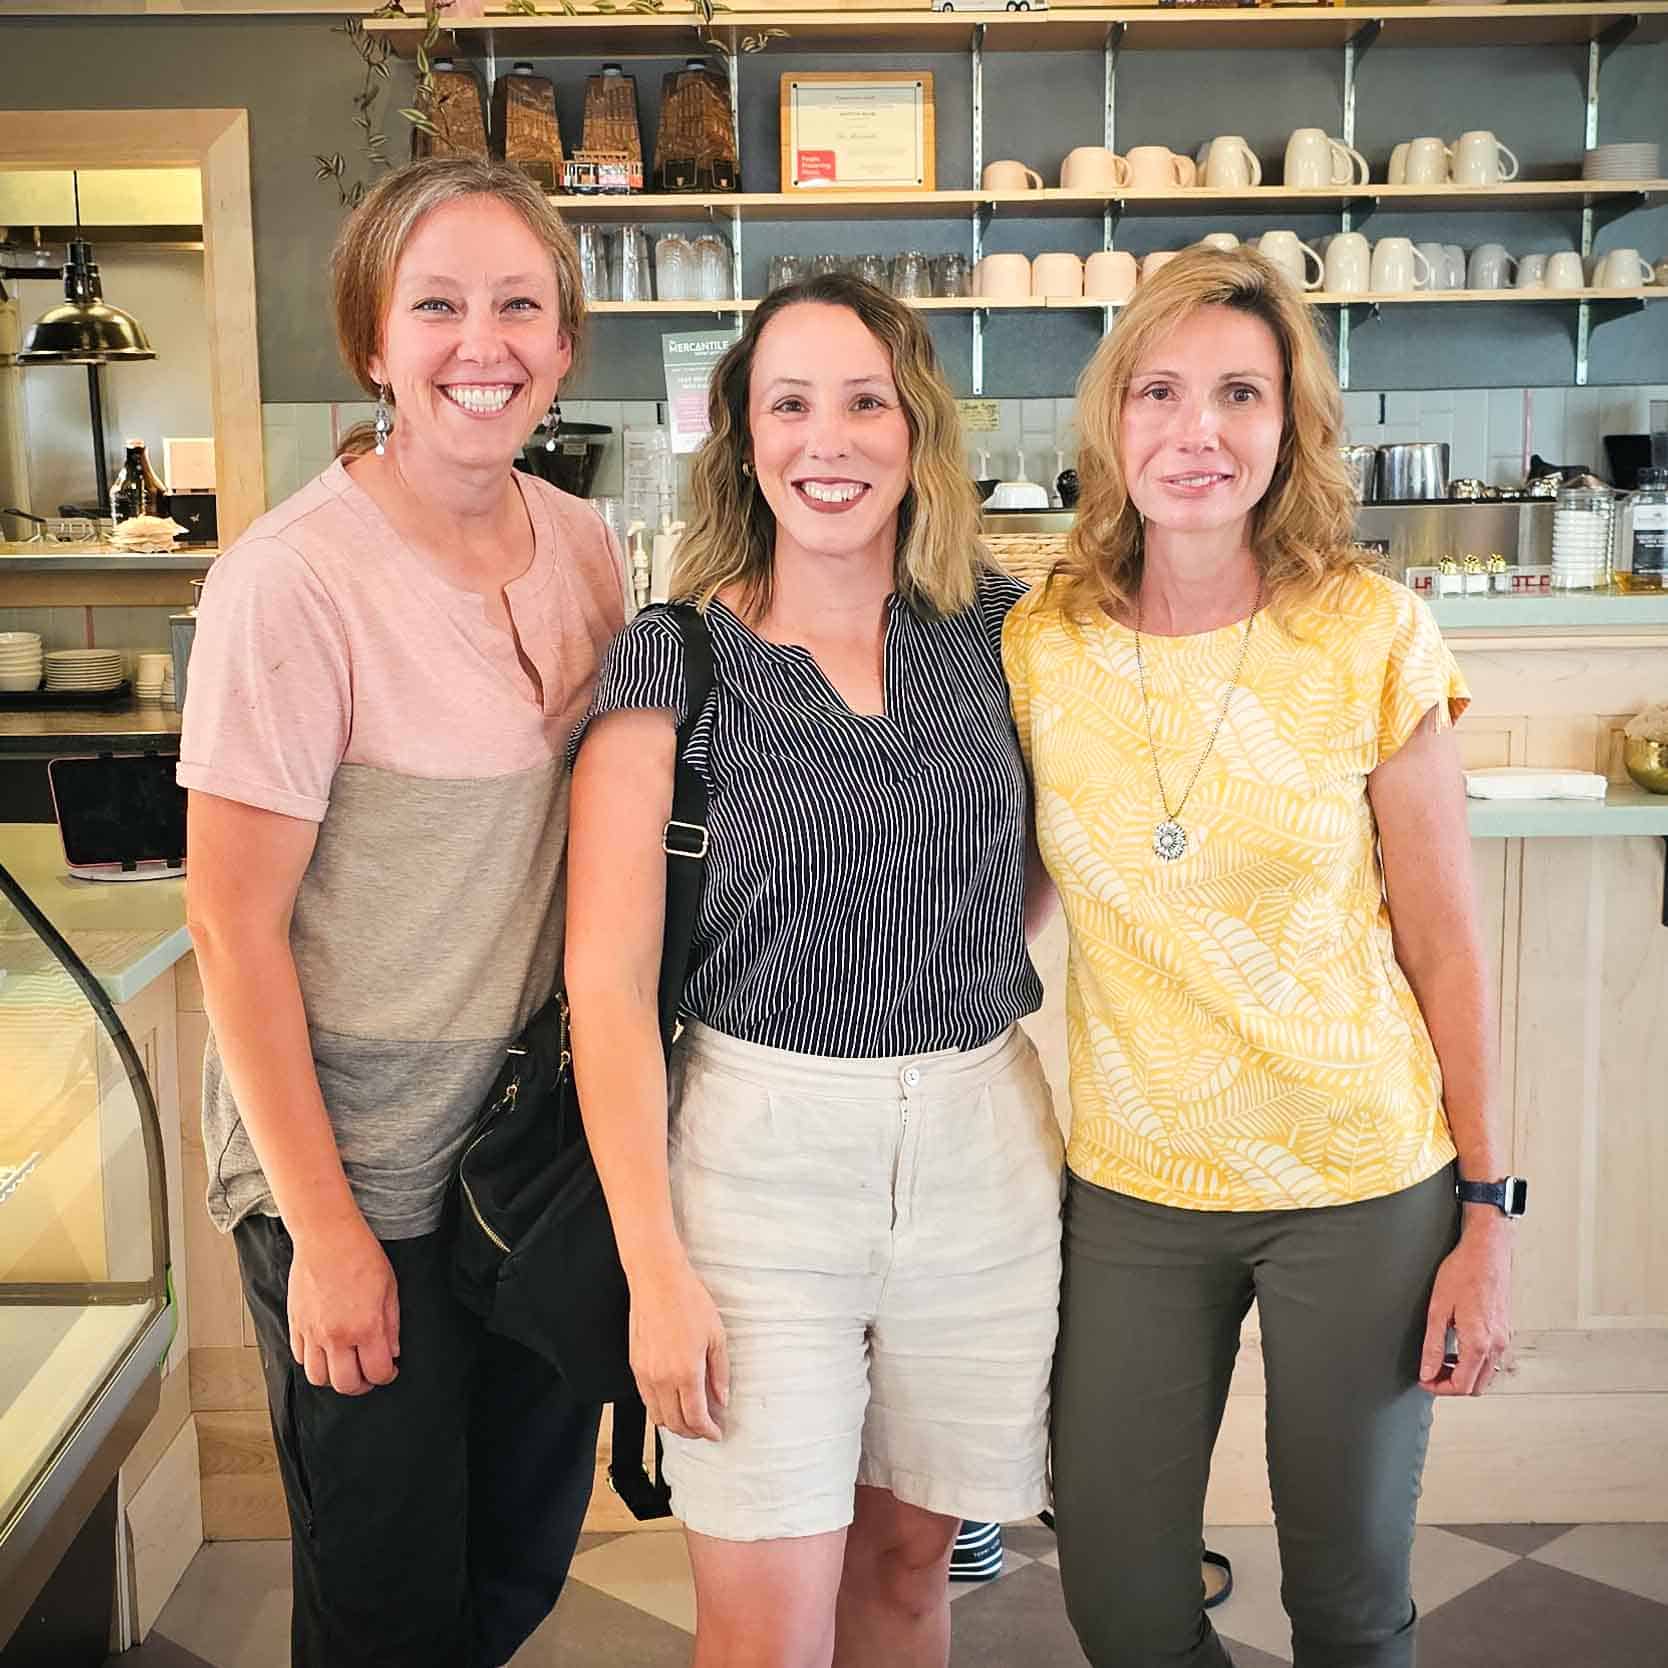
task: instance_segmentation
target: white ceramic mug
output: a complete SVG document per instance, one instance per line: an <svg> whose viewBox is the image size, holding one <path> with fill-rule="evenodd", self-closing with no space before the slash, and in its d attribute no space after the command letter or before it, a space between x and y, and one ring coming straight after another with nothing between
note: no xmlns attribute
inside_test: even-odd
<svg viewBox="0 0 1668 1668"><path fill-rule="evenodd" d="M1114 152L1102 146L1082 146L1069 151L1062 164L1060 180L1061 189L1083 191L1105 191L1122 189L1134 183L1132 165Z"/></svg>
<svg viewBox="0 0 1668 1668"><path fill-rule="evenodd" d="M1544 286L1549 289L1560 290L1578 290L1584 287L1585 275L1581 256L1574 251L1566 250L1548 255L1544 271Z"/></svg>
<svg viewBox="0 0 1668 1668"><path fill-rule="evenodd" d="M1433 277L1431 264L1407 237L1381 238L1373 249L1370 272L1372 292L1384 294L1430 289Z"/></svg>
<svg viewBox="0 0 1668 1668"><path fill-rule="evenodd" d="M1633 248L1620 248L1611 251L1602 259L1597 278L1597 287L1623 289L1654 285L1655 273L1653 266Z"/></svg>
<svg viewBox="0 0 1668 1668"><path fill-rule="evenodd" d="M1387 183L1391 185L1404 185L1406 181L1406 165L1410 142L1403 141L1395 145L1391 153L1387 170Z"/></svg>
<svg viewBox="0 0 1668 1668"><path fill-rule="evenodd" d="M1139 271L1135 258L1126 251L1101 251L1091 255L1084 265L1084 294L1086 298L1120 304L1127 302L1134 293L1138 281Z"/></svg>
<svg viewBox="0 0 1668 1668"><path fill-rule="evenodd" d="M1468 264L1467 275L1467 288L1474 290L1495 290L1507 287L1509 281L1515 281L1519 262L1499 243L1486 243L1473 250Z"/></svg>
<svg viewBox="0 0 1668 1668"><path fill-rule="evenodd" d="M1446 244L1442 246L1444 254L1444 288L1457 290L1465 287L1467 267L1467 257L1464 248L1454 244Z"/></svg>
<svg viewBox="0 0 1668 1668"><path fill-rule="evenodd" d="M1405 165L1405 184L1426 186L1449 184L1452 152L1443 139L1434 137L1420 137L1409 142Z"/></svg>
<svg viewBox="0 0 1668 1668"><path fill-rule="evenodd" d="M1336 234L1329 239L1324 259L1325 288L1329 293L1342 294L1365 293L1371 285L1372 248L1364 234L1354 231Z"/></svg>
<svg viewBox="0 0 1668 1668"><path fill-rule="evenodd" d="M1194 183L1196 172L1192 159L1175 154L1165 146L1145 145L1131 148L1126 157L1130 187L1141 191L1166 192L1187 188Z"/></svg>
<svg viewBox="0 0 1668 1668"><path fill-rule="evenodd" d="M1322 189L1334 185L1366 184L1370 176L1368 165L1360 153L1317 128L1304 128L1293 131L1286 148L1283 181L1286 186L1307 189Z"/></svg>
<svg viewBox="0 0 1668 1668"><path fill-rule="evenodd" d="M985 165L982 176L983 189L992 192L1014 192L1043 189L1044 183L1041 175L1021 162L1012 160L998 160Z"/></svg>
<svg viewBox="0 0 1668 1668"><path fill-rule="evenodd" d="M1231 252L1240 246L1240 241L1235 234L1223 231L1214 231L1206 234L1198 240L1200 245L1224 252Z"/></svg>
<svg viewBox="0 0 1668 1668"><path fill-rule="evenodd" d="M1423 242L1415 245L1430 264L1433 275L1431 289L1440 291L1464 288L1464 262L1462 257L1460 278L1458 282L1453 281L1452 268L1445 246L1436 242Z"/></svg>
<svg viewBox="0 0 1668 1668"><path fill-rule="evenodd" d="M1547 262L1548 257L1543 253L1525 255L1519 259L1517 274L1513 286L1519 290L1536 289L1544 287Z"/></svg>
<svg viewBox="0 0 1668 1668"><path fill-rule="evenodd" d="M1455 183L1468 186L1491 186L1516 179L1519 171L1518 158L1491 133L1486 130L1473 130L1462 134L1453 149L1452 178Z"/></svg>
<svg viewBox="0 0 1668 1668"><path fill-rule="evenodd" d="M1240 189L1261 186L1263 178L1262 165L1246 140L1240 135L1217 136L1209 142L1203 176L1204 185L1209 189Z"/></svg>
<svg viewBox="0 0 1668 1668"><path fill-rule="evenodd" d="M1298 237L1295 231L1281 229L1265 232L1258 241L1258 251L1284 272L1299 289L1312 290L1320 288L1326 277L1326 264L1319 252ZM1313 262L1313 275L1308 270L1309 262Z"/></svg>
<svg viewBox="0 0 1668 1668"><path fill-rule="evenodd" d="M987 299L1018 300L1029 298L1031 292L1031 262L1023 253L998 253L984 256L976 266L974 274L974 293Z"/></svg>
<svg viewBox="0 0 1668 1668"><path fill-rule="evenodd" d="M1068 252L1045 252L1034 257L1031 270L1031 293L1034 297L1081 298L1084 292L1084 264L1081 256Z"/></svg>
<svg viewBox="0 0 1668 1668"><path fill-rule="evenodd" d="M1178 251L1171 250L1153 251L1141 259L1140 276L1143 281L1150 279L1167 263L1175 257Z"/></svg>

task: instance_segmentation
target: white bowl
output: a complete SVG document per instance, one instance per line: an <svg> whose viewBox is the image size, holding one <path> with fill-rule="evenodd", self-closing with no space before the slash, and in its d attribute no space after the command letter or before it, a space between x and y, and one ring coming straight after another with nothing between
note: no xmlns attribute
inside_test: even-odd
<svg viewBox="0 0 1668 1668"><path fill-rule="evenodd" d="M39 634L26 631L0 631L0 647L9 647L27 645L39 648L42 640Z"/></svg>
<svg viewBox="0 0 1668 1668"><path fill-rule="evenodd" d="M27 693L36 691L40 685L40 675L17 674L0 672L0 692L13 693Z"/></svg>

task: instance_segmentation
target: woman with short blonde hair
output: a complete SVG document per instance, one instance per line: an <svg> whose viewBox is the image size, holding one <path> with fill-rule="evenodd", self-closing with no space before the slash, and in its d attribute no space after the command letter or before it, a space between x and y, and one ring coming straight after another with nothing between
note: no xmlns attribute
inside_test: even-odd
<svg viewBox="0 0 1668 1668"><path fill-rule="evenodd" d="M666 1077L655 1012L675 738L685 691L680 624L661 609L640 613L613 647L577 746L567 979L584 1116L632 1291L632 1361L649 1413L665 1431L673 1505L688 1529L697 1597L696 1668L945 1668L949 1639L946 1569L958 1520L1026 1517L1046 1505L1045 1421L1058 1292L1060 1140L1038 1059L1017 1022L1041 1001L1024 934L1029 807L999 659L1002 622L1022 588L984 564L973 488L961 466L953 405L918 316L855 278L819 277L768 296L718 368L673 595L700 602L713 647L714 691L690 725L686 754L709 796L705 879L683 1008L689 1022Z"/></svg>
<svg viewBox="0 0 1668 1668"><path fill-rule="evenodd" d="M1507 1339L1512 1186L1494 1107L1494 1044L1453 724L1467 703L1465 686L1424 603L1372 569L1350 541L1351 503L1338 456L1339 398L1311 312L1275 266L1249 250L1181 254L1141 288L1079 384L1083 494L1068 554L1048 584L1011 612L1003 645L1020 739L1034 778L1039 844L1068 919L1071 1100L1062 1313L1052 1424L1056 1516L1067 1609L1093 1668L1220 1668L1232 1660L1202 1611L1198 1566L1205 1491L1245 1313L1257 1301L1267 1390L1268 1459L1296 1668L1409 1668L1416 1624L1408 1576L1414 1516L1434 1396L1481 1393L1496 1371Z"/></svg>

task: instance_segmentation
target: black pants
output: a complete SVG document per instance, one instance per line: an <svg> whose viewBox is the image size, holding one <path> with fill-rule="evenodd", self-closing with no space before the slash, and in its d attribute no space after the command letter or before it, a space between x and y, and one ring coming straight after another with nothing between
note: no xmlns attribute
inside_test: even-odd
<svg viewBox="0 0 1668 1668"><path fill-rule="evenodd" d="M234 1229L244 1288L256 1322L278 1455L292 1526L294 1668L499 1668L553 1608L565 1578L592 1488L600 1407L573 1401L554 1368L520 1346L488 1333L453 1297L449 1283L449 1232L383 1243L399 1284L401 1354L397 1380L355 1398L311 1386L290 1352L286 1296L294 1246L281 1221L257 1215Z"/></svg>
<svg viewBox="0 0 1668 1668"><path fill-rule="evenodd" d="M1266 1384L1267 1455L1282 1567L1282 1599L1293 1624L1293 1668L1414 1668L1416 1618L1409 1584L1413 1523L1434 1403L1416 1383L1427 1310L1436 1268L1456 1242L1459 1217L1452 1167L1386 1198L1342 1206L1258 1212L1199 1211L1148 1204L1070 1177L1066 1202L1062 1318L1052 1405L1053 1477L1062 1584L1071 1621L1093 1668L1227 1668L1232 1660L1203 1613L1199 1566L1206 1485L1244 1318L1254 1296L1259 1306Z"/></svg>

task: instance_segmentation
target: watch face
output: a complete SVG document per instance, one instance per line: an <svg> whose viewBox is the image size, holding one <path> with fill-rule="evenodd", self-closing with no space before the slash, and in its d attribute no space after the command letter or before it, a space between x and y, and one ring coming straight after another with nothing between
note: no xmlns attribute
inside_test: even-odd
<svg viewBox="0 0 1668 1668"><path fill-rule="evenodd" d="M1522 1178L1509 1178L1504 1190L1505 1196L1503 1207L1508 1215L1519 1216L1525 1214L1527 1202L1527 1181Z"/></svg>

